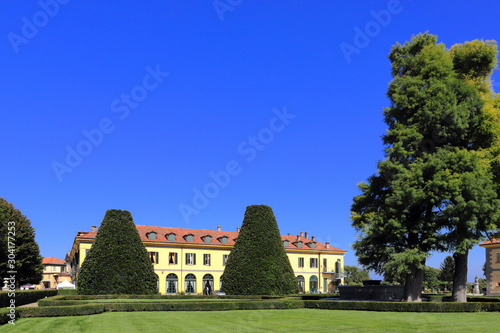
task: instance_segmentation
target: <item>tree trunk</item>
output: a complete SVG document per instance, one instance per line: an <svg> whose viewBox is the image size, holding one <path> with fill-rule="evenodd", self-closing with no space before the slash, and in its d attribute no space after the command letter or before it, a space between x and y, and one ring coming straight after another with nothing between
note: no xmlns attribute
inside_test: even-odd
<svg viewBox="0 0 500 333"><path fill-rule="evenodd" d="M455 269L453 281L452 302L467 302L466 296L467 284L468 260L468 255L469 251L467 249L466 252L463 254L455 252L453 256L455 260Z"/></svg>
<svg viewBox="0 0 500 333"><path fill-rule="evenodd" d="M404 294L403 301L408 302L420 302L422 301L421 297L421 293L423 281L423 269L412 269L412 274L407 276L404 290Z"/></svg>

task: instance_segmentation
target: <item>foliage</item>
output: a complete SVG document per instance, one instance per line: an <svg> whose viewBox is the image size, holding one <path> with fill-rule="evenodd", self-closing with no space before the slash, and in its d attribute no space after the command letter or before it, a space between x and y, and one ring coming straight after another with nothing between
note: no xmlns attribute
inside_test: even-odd
<svg viewBox="0 0 500 333"><path fill-rule="evenodd" d="M77 284L78 292L82 294L158 294L157 278L146 249L142 242L129 211L113 210L107 211L95 238L94 243L83 262L77 277Z"/></svg>
<svg viewBox="0 0 500 333"><path fill-rule="evenodd" d="M424 274L423 281L424 289L435 290L439 288L441 283L438 277L440 272L440 270L429 266L426 266L424 270Z"/></svg>
<svg viewBox="0 0 500 333"><path fill-rule="evenodd" d="M16 307L19 306L36 302L41 299L52 296L57 295L58 290L15 290L15 297L9 296L10 292L6 291L4 292L0 292L0 308L9 306L11 299L14 299Z"/></svg>
<svg viewBox="0 0 500 333"><path fill-rule="evenodd" d="M42 279L43 267L39 247L35 239L35 230L31 225L30 220L11 204L3 198L0 198L0 275L3 283L3 278L9 276L8 271L16 271L16 281L17 287L26 284L38 284ZM12 270L9 254L15 256L15 266Z"/></svg>
<svg viewBox="0 0 500 333"><path fill-rule="evenodd" d="M283 245L278 225L271 207L263 205L254 205L247 207L242 225L236 242L228 257L227 264L223 274L222 290L229 294L276 295L298 293L298 284Z"/></svg>
<svg viewBox="0 0 500 333"><path fill-rule="evenodd" d="M389 128L383 139L386 149L386 159L378 164L377 173L358 186L362 193L354 198L351 216L352 224L358 233L358 239L353 246L359 261L364 266L382 274L388 267L406 276L405 300L418 300L423 278L426 258L431 251L450 251L464 255L489 232L496 229L499 216L500 202L497 197L497 187L486 151L492 146L496 135L491 115L484 108L485 102L479 90L463 78L471 76L467 60L471 56L470 47L455 46L453 53L442 44L438 44L435 36L426 33L417 35L403 45L398 43L392 49L390 55L393 79L387 93L392 105L384 110L384 120Z"/></svg>
<svg viewBox="0 0 500 333"><path fill-rule="evenodd" d="M346 275L344 278L344 284L347 285L358 285L362 284L362 281L367 280L371 280L370 276L368 271L366 270L361 269L355 266L351 266L348 265L344 266L344 272Z"/></svg>
<svg viewBox="0 0 500 333"><path fill-rule="evenodd" d="M455 270L455 262L452 256L447 256L441 264L440 267L441 271L439 277L439 281L440 279L445 287L449 290L451 290L452 283Z"/></svg>

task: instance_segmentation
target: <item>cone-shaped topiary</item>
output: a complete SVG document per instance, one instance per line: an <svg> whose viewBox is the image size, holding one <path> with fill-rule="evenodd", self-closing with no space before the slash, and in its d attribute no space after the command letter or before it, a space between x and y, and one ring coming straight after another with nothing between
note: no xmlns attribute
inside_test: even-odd
<svg viewBox="0 0 500 333"><path fill-rule="evenodd" d="M77 288L79 293L84 294L158 294L157 278L146 249L142 242L131 215L128 211L117 210L113 209L107 211L95 237L95 241L83 262L77 278Z"/></svg>
<svg viewBox="0 0 500 333"><path fill-rule="evenodd" d="M242 226L235 244L228 257L227 264L223 274L222 290L229 294L279 295L298 293L298 283L285 251L277 223L272 208L264 205L254 205L247 207Z"/></svg>

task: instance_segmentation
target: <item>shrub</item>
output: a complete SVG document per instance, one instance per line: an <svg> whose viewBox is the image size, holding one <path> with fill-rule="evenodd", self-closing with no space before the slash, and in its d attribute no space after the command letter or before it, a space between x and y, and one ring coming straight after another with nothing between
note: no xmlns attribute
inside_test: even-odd
<svg viewBox="0 0 500 333"><path fill-rule="evenodd" d="M280 232L275 217L271 208L264 205L247 206L242 226L235 244L229 255L226 267L223 274L222 290L231 295L280 295L298 293L298 284L282 243Z"/></svg>
<svg viewBox="0 0 500 333"><path fill-rule="evenodd" d="M314 301L304 301L305 307L308 308L312 308L336 310L353 310L376 311L405 312L478 312L482 310L497 311L494 306L485 306L481 303L450 303L428 302L382 302L360 301Z"/></svg>
<svg viewBox="0 0 500 333"><path fill-rule="evenodd" d="M10 305L11 299L15 299L15 306L18 307L22 305L33 303L43 298L57 295L57 290L27 290L23 291L17 290L15 292L15 297L9 297L9 292L0 292L0 307L6 307Z"/></svg>
<svg viewBox="0 0 500 333"><path fill-rule="evenodd" d="M130 212L112 209L107 211L95 238L94 243L82 264L78 277L78 292L82 294L158 294L157 278L146 249L135 226Z"/></svg>
<svg viewBox="0 0 500 333"><path fill-rule="evenodd" d="M77 295L78 293L76 289L59 289L58 291L58 295Z"/></svg>

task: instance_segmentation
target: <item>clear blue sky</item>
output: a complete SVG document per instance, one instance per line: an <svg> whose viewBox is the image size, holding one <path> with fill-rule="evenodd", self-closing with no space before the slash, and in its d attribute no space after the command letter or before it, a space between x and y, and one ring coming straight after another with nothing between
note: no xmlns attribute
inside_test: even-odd
<svg viewBox="0 0 500 333"><path fill-rule="evenodd" d="M384 158L381 137L387 129L382 120L382 108L390 104L385 94L391 77L388 54L393 44L411 39L412 34L428 31L448 46L474 39L500 39L499 1L292 1L103 1L59 0L24 1L8 0L0 1L1 151L0 195L20 209L31 220L42 255L64 258L78 230L90 230L92 224L99 225L107 209L129 209L136 224L207 229L235 230L241 224L246 206L258 203L272 206L282 234L306 232L347 251L345 264L358 264L351 247L356 235L348 220L352 198L359 193L355 185L375 173L377 161ZM477 247L470 253L468 281L479 275L485 258L484 249ZM446 254L434 254L428 263L437 268Z"/></svg>

